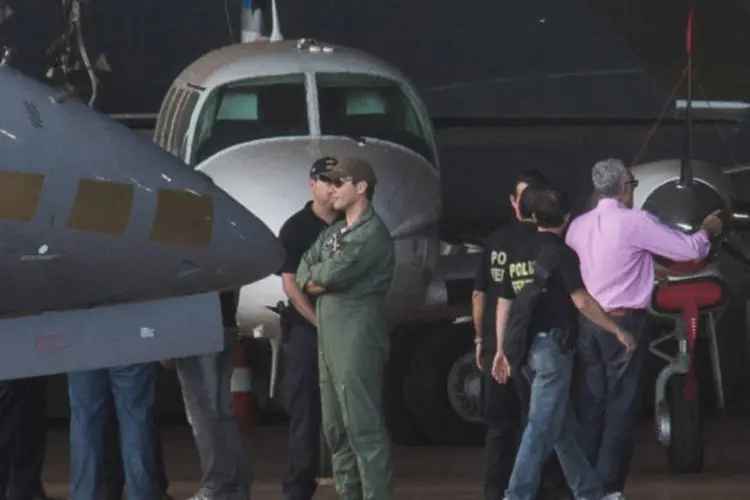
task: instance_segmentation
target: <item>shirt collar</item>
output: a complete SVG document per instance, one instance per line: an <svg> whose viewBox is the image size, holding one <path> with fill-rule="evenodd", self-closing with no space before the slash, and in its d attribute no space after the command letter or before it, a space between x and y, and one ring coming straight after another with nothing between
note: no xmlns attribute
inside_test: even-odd
<svg viewBox="0 0 750 500"><path fill-rule="evenodd" d="M348 230L350 231L364 224L371 219L374 215L374 211L372 205L372 203L368 203L368 205L366 209ZM345 221L345 216L344 219Z"/></svg>
<svg viewBox="0 0 750 500"><path fill-rule="evenodd" d="M599 200L597 205L597 209L602 209L606 210L610 209L615 208L627 209L627 207L622 203L620 201L613 198L603 198Z"/></svg>
<svg viewBox="0 0 750 500"><path fill-rule="evenodd" d="M311 200L305 204L303 208L308 212L310 216L321 221L329 226L335 223L345 219L345 215L341 212L337 212L333 220L330 225L326 220L321 218L313 211L312 207L313 201Z"/></svg>

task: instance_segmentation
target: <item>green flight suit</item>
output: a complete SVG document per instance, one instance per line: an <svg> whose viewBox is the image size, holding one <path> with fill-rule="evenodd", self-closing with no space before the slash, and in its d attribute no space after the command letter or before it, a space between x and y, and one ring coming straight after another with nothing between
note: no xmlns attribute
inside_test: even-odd
<svg viewBox="0 0 750 500"><path fill-rule="evenodd" d="M394 500L392 476L391 446L384 419L382 399L384 370L390 346L389 334L384 306L384 297L392 279L395 263L393 240L381 218L369 207L349 229L344 220L336 223L323 232L303 257L296 275L297 284L302 290L309 280L325 289L316 302L323 431L331 453L335 488L341 500Z"/></svg>

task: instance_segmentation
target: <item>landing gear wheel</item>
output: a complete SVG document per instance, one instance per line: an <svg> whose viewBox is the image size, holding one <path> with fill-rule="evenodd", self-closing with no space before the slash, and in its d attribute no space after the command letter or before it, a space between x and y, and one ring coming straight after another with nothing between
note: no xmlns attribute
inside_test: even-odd
<svg viewBox="0 0 750 500"><path fill-rule="evenodd" d="M467 329L455 330L441 334L436 334L418 347L410 365L405 387L406 402L416 421L432 444L444 446L458 446L477 445L482 443L486 432L481 413L481 373L474 363L474 348L471 331Z"/></svg>
<svg viewBox="0 0 750 500"><path fill-rule="evenodd" d="M685 397L684 388L687 379L685 375L673 375L667 385L667 398L669 402L668 415L668 429L664 427L665 421L660 422L660 432L665 431L667 451L670 467L673 472L680 474L690 474L702 472L703 466L703 430L701 418L700 398L698 397L691 401ZM663 415L657 415L658 418Z"/></svg>

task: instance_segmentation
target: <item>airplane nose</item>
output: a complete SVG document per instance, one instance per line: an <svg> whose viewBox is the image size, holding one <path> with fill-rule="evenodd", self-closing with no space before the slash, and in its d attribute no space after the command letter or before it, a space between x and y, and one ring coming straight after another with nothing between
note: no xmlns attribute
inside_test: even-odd
<svg viewBox="0 0 750 500"><path fill-rule="evenodd" d="M256 216L217 187L214 195L215 220L214 227L215 235L213 239L211 250L217 263L216 272L219 277L236 287L257 281L277 271L284 260L284 249L270 229Z"/></svg>
<svg viewBox="0 0 750 500"><path fill-rule="evenodd" d="M204 173L187 168L181 162L173 162L171 158L163 157L160 170L161 176L168 184L154 190L156 206L148 239L159 246L151 249L163 255L169 264L161 267L160 272L170 280L175 291L180 287L195 290L222 290L240 287L259 280L277 271L283 262L284 254L283 248L270 229L253 213L215 184L213 180Z"/></svg>

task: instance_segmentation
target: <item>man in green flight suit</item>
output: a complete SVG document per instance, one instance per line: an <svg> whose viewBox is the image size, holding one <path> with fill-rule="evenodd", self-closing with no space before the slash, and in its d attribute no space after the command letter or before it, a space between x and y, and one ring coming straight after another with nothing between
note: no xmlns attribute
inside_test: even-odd
<svg viewBox="0 0 750 500"><path fill-rule="evenodd" d="M395 263L393 241L386 226L370 205L377 180L371 164L359 158L346 158L331 164L323 176L335 187L332 197L334 209L345 214L345 220L334 223L322 233L302 258L296 277L296 284L308 294L318 297L316 302L323 429L328 446L331 451L335 488L341 500L394 500L390 441L385 425L382 407L383 373L390 345L384 298L392 279Z"/></svg>

